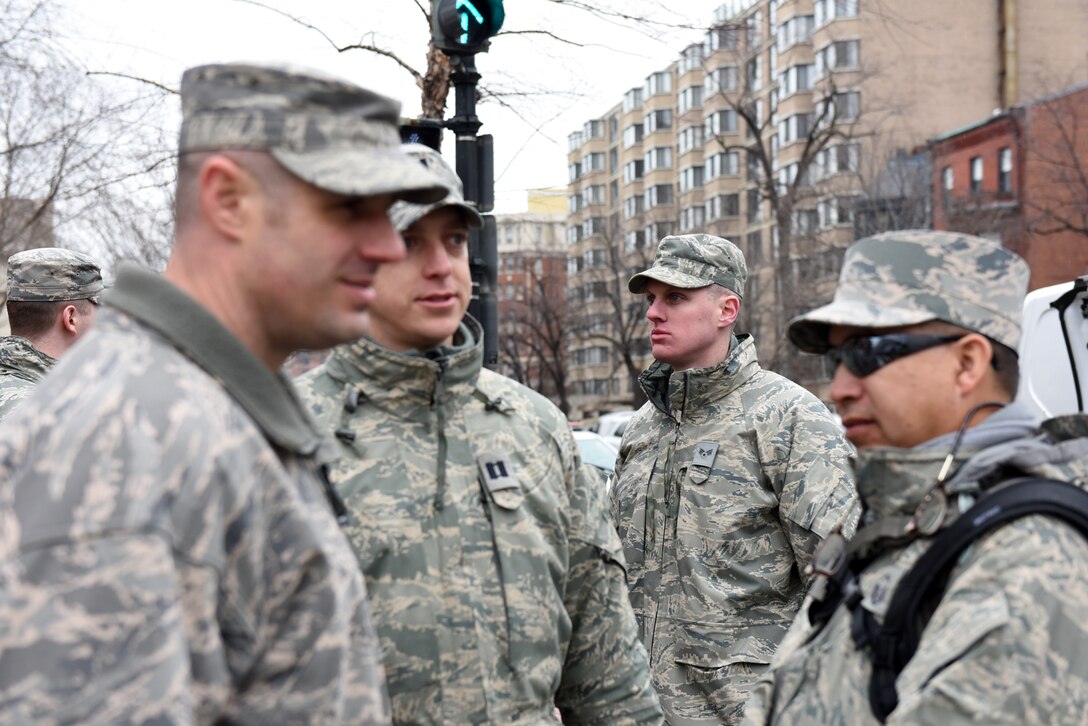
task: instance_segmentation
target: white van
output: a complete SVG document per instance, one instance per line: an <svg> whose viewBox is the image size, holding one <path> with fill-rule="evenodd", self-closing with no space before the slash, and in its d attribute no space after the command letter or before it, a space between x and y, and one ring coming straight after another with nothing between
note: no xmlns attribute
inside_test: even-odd
<svg viewBox="0 0 1088 726"><path fill-rule="evenodd" d="M1034 408L1042 419L1087 411L1088 397L1088 276L1068 282L1036 290L1028 294L1025 300L1019 355L1021 378L1017 398Z"/></svg>

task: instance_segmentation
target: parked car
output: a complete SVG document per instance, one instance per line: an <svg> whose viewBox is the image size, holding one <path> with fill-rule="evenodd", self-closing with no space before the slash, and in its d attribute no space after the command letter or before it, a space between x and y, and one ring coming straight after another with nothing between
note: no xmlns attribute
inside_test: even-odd
<svg viewBox="0 0 1088 726"><path fill-rule="evenodd" d="M604 437L612 443L618 449L624 432L628 424L637 412L636 410L621 411L603 414L599 418L596 430L598 434Z"/></svg>
<svg viewBox="0 0 1088 726"><path fill-rule="evenodd" d="M581 430L574 430L573 434L580 451L583 462L587 463L599 472L606 486L610 486L614 472L618 449L605 438L594 432Z"/></svg>

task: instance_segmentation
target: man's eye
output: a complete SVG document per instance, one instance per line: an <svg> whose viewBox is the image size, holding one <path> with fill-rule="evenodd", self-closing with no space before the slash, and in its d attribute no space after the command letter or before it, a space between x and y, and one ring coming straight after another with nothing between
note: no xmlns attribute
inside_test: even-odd
<svg viewBox="0 0 1088 726"><path fill-rule="evenodd" d="M453 245L460 246L468 244L469 240L468 234L453 234L448 237L448 242Z"/></svg>

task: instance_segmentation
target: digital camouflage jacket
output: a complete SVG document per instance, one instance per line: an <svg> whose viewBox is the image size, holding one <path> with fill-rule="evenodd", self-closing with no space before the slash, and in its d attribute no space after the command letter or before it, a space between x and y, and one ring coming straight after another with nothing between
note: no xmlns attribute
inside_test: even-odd
<svg viewBox="0 0 1088 726"><path fill-rule="evenodd" d="M156 275L124 266L94 329L75 345L0 430L0 634L0 723L312 724L389 723L376 637L369 619L363 582L347 540L338 526L313 456L321 441L287 381L273 373L201 306Z"/></svg>
<svg viewBox="0 0 1088 726"><path fill-rule="evenodd" d="M598 479L583 468L566 419L550 402L527 388L483 368L479 326L468 317L457 338L468 343L429 356L389 351L366 339L336 349L326 363L300 380L300 389L326 431L337 435L340 456L330 473L355 519L349 533L366 576L396 721L403 724L554 723L557 706L565 724L658 723L661 716L626 595L622 554L608 513L606 494Z"/></svg>
<svg viewBox="0 0 1088 726"><path fill-rule="evenodd" d="M52 365L56 362L54 358L34 348L30 341L18 336L7 336L0 339L0 419L7 417L15 407L33 388L36 383L41 380Z"/></svg>
<svg viewBox="0 0 1088 726"><path fill-rule="evenodd" d="M763 672L801 603L806 585L802 573L820 539L839 525L852 534L859 512L848 460L850 449L825 405L798 385L759 367L751 337L733 338L728 357L715 367L678 372L657 361L639 377L649 399L628 426L621 445L612 502L628 565L631 600L650 659L654 682L669 724L737 722L751 683Z"/></svg>
<svg viewBox="0 0 1088 726"><path fill-rule="evenodd" d="M1088 711L1088 541L1069 524L1036 514L1002 525L975 541L953 568L942 597L923 632L919 647L896 681L898 705L886 721L890 724L1082 724ZM857 648L851 634L851 610L841 605L819 632L809 622L807 602L775 658L771 672L754 688L744 722L752 724L877 724L869 703L871 661L868 649ZM1088 478L1088 418L1068 417L1047 422L1039 436L1005 441L980 450L962 452L955 462L958 472L944 485L948 491L974 492L980 479L997 474L999 481L1021 473L1086 484ZM857 464L858 487L866 507L866 520L910 516L934 484L948 451L946 446L909 449L882 448L864 451ZM861 604L881 623L897 584L928 547L931 539L916 539L909 544L885 547L860 575Z"/></svg>

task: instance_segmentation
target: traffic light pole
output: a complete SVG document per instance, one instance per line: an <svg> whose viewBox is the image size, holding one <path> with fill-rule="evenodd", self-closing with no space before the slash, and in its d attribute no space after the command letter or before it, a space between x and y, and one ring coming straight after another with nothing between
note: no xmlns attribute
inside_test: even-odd
<svg viewBox="0 0 1088 726"><path fill-rule="evenodd" d="M450 77L455 93L455 115L444 124L456 134L456 170L464 186L466 200L477 204L484 211L490 211L481 205L481 178L492 179L491 170L481 170L481 160L486 157L480 153L478 131L482 124L476 114L477 84L480 78L475 66L474 54L450 54L449 58L453 69ZM494 216L485 213L483 228L471 231L469 244L470 264L474 289L469 311L482 325L484 333L484 364L493 367L498 361L497 341L498 329L496 296L497 274L497 236Z"/></svg>

